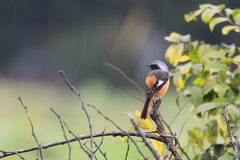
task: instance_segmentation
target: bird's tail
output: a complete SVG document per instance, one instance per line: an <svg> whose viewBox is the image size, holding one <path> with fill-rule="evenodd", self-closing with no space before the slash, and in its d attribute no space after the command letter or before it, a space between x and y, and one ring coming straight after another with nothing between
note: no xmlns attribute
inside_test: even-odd
<svg viewBox="0 0 240 160"><path fill-rule="evenodd" d="M141 116L139 116L143 119L147 119L148 117L149 112L152 100L152 98L147 98L144 105L143 109L141 113Z"/></svg>

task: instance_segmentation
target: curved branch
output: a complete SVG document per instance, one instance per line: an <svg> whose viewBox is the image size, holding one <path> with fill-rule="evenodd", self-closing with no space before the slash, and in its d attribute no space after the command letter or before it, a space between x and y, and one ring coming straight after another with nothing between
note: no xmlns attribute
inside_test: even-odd
<svg viewBox="0 0 240 160"><path fill-rule="evenodd" d="M41 149L45 149L59 145L63 145L68 143L80 140L88 139L92 137L112 136L114 137L119 136L124 137L122 136L127 136L127 134L131 136L140 137L141 137L138 132L133 131L133 132L112 131L107 131L109 132L100 132L91 134L83 135L62 140L49 143L41 145ZM31 151L40 149L39 146L35 146L33 147L27 148L14 151L0 151L4 154L0 155L0 159L5 157L21 153L29 152ZM147 133L145 133L145 137L148 138L160 141L167 144L168 138Z"/></svg>

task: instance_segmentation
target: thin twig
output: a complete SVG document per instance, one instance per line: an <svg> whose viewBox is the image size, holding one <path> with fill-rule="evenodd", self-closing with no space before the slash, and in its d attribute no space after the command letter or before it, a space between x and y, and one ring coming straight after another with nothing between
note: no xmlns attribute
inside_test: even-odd
<svg viewBox="0 0 240 160"><path fill-rule="evenodd" d="M54 108L50 108L51 111L56 115L59 120L63 133L63 135L65 139L67 142L69 150L69 155L68 159L70 160L71 158L71 149L72 151L70 143L68 142L65 130L63 124L62 120L60 116L60 115L57 114L53 109Z"/></svg>
<svg viewBox="0 0 240 160"><path fill-rule="evenodd" d="M31 128L32 132L31 130L32 135L34 138L36 143L37 143L40 154L40 156L41 160L43 160L43 156L41 148L42 148L40 143L39 143L37 138L35 134L34 127L34 126L30 117L30 115L27 109L27 106L25 106L20 96L18 99L22 105L28 117L29 123L30 121ZM35 158L38 159L38 156Z"/></svg>
<svg viewBox="0 0 240 160"><path fill-rule="evenodd" d="M90 116L87 111L85 107L84 102L82 98L82 96L70 83L67 79L63 72L64 71L59 71L62 76L64 80L73 92L78 96L80 100L82 105L82 109L83 109L87 117L88 123L89 125L90 135L94 134L92 132L92 124L90 118ZM94 156L93 145L93 138L91 135L90 141L91 157L90 156L91 160L92 160Z"/></svg>
<svg viewBox="0 0 240 160"><path fill-rule="evenodd" d="M123 132L125 132L130 139L133 143L137 149L138 151L145 160L146 158L135 141L128 133L128 132L125 131L120 127L111 119L109 118L104 114L95 106L89 103L85 102L83 102L89 106L93 107L96 111L100 114L107 120L111 122L115 127Z"/></svg>
<svg viewBox="0 0 240 160"><path fill-rule="evenodd" d="M160 116L162 121L164 124L168 129L171 135L175 135L174 134L171 128L161 116ZM180 143L176 142L177 143L179 148L186 157L188 160L190 160L190 158L187 153L188 152L185 152ZM180 136L183 128L184 127L186 122L188 121L186 119L184 123L185 124L183 124L177 139L175 140L179 139Z"/></svg>
<svg viewBox="0 0 240 160"><path fill-rule="evenodd" d="M95 106L83 101L81 94L76 91L75 89L69 82L65 76L63 72L64 71L60 71L60 73L63 77L65 81L72 91L73 91L77 94L80 99L84 110L88 118L89 125L90 131L90 136L91 134L92 136L92 130L91 123L87 112L84 106L84 104L88 104L87 105L92 107L99 112L102 116L113 124L120 130L124 132L126 132L118 126L115 122L106 116ZM136 143L126 131L128 137L132 140L132 141L136 147L138 151L142 156L142 157L146 159L144 155L141 151L137 144ZM92 143L93 143L92 141L93 137L91 136L91 139L90 138L91 144L91 152L92 156L94 154L93 152Z"/></svg>
<svg viewBox="0 0 240 160"><path fill-rule="evenodd" d="M125 160L127 160L128 154L130 149L129 136L127 139L127 149L125 157Z"/></svg>
<svg viewBox="0 0 240 160"><path fill-rule="evenodd" d="M108 63L104 63L102 64L110 67L116 70L122 74L124 78L125 78L129 81L135 86L144 94L144 93L143 89L132 80L124 74L121 70L121 69L118 68Z"/></svg>
<svg viewBox="0 0 240 160"><path fill-rule="evenodd" d="M169 124L170 127L176 118L180 113L187 105L190 101L191 100L187 101L185 105L178 110L178 111L172 120Z"/></svg>
<svg viewBox="0 0 240 160"><path fill-rule="evenodd" d="M183 124L178 135L178 139L177 137L178 140L180 136L185 125L188 119L186 119Z"/></svg>
<svg viewBox="0 0 240 160"><path fill-rule="evenodd" d="M85 149L82 145L79 138L70 130L67 124L63 121L63 123L67 128L69 133L75 137L79 144L81 149L89 156L87 157L91 157L91 154L87 151Z"/></svg>
<svg viewBox="0 0 240 160"><path fill-rule="evenodd" d="M103 135L100 143L97 148L94 152L95 153L96 153L99 147L103 144L104 137ZM106 129L106 125L103 131L103 133L104 133Z"/></svg>
<svg viewBox="0 0 240 160"><path fill-rule="evenodd" d="M100 145L97 145L95 141L94 142L94 143L97 148L97 151L98 149L103 156L105 160L108 160L106 155L106 151L104 154L100 147Z"/></svg>
<svg viewBox="0 0 240 160"><path fill-rule="evenodd" d="M234 137L237 137L235 144L233 141L234 134L233 136L231 129L230 128L230 119L228 119L227 106L229 105L227 104L225 105L224 105L223 109L224 113L220 113L224 116L226 122L228 133L228 135L230 139L229 143L230 145L234 150L234 154L233 159L235 160L239 157L238 148L239 144L238 142L238 138L240 130L238 130L237 135Z"/></svg>
<svg viewBox="0 0 240 160"><path fill-rule="evenodd" d="M129 93L121 90L117 88L113 87L110 88L113 89L125 94L130 96L142 102L144 102L144 101Z"/></svg>
<svg viewBox="0 0 240 160"><path fill-rule="evenodd" d="M151 145L147 140L144 134L139 128L137 124L135 123L133 119L130 119L131 122L134 127L134 128L139 134L142 138L142 140L144 143L149 149L155 158L156 160L160 160L160 158L157 152Z"/></svg>
<svg viewBox="0 0 240 160"><path fill-rule="evenodd" d="M81 135L76 137L68 138L67 141L65 139L63 140L53 142L41 145L41 148L44 149L45 149L59 145L63 145L69 142L73 142L75 141L87 139L91 138L91 135L89 134L85 135ZM105 132L93 133L93 137L111 136L115 137L118 136L122 136L120 137L127 136L134 136L139 137L141 136L137 133L139 132L131 131L133 132L119 131L107 131ZM3 158L9 156L14 155L17 153L22 153L29 152L34 150L38 150L39 148L39 146L35 146L33 147L27 148L14 151L2 151L5 152L4 154L0 155L0 158ZM163 143L167 143L166 138L161 136L158 136L153 134L145 133L145 136L148 138L163 142Z"/></svg>

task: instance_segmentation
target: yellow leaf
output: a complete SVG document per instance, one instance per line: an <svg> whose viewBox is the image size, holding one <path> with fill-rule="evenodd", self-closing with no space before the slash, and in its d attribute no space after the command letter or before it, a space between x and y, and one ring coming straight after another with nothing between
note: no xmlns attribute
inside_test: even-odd
<svg viewBox="0 0 240 160"><path fill-rule="evenodd" d="M154 128L151 122L147 119L145 119L145 120L140 118L140 116L141 112L137 111L135 111L135 115L139 118L136 120L136 122L139 126L141 128L145 130L152 131L150 130L154 130Z"/></svg>
<svg viewBox="0 0 240 160"><path fill-rule="evenodd" d="M167 37L163 38L169 42L180 42L181 38L180 40L180 35L178 33L174 32L172 33L171 33L169 37Z"/></svg>
<svg viewBox="0 0 240 160"><path fill-rule="evenodd" d="M240 27L232 25L229 25L222 28L222 34L224 35L226 35L230 32L228 31L240 29Z"/></svg>
<svg viewBox="0 0 240 160"><path fill-rule="evenodd" d="M218 115L216 116L218 125L223 132L226 133L227 131L227 127L226 122L223 116L222 115Z"/></svg>
<svg viewBox="0 0 240 160"><path fill-rule="evenodd" d="M179 43L177 44L173 44L169 46L165 54L166 58L170 63L171 64L174 66L178 66L177 65L182 54L184 49L184 45L183 43Z"/></svg>
<svg viewBox="0 0 240 160"><path fill-rule="evenodd" d="M162 152L163 146L162 142L161 142L151 139L152 144L155 149L158 153L159 154L163 153Z"/></svg>
<svg viewBox="0 0 240 160"><path fill-rule="evenodd" d="M189 55L183 55L179 58L179 62L184 62L190 60L190 59Z"/></svg>

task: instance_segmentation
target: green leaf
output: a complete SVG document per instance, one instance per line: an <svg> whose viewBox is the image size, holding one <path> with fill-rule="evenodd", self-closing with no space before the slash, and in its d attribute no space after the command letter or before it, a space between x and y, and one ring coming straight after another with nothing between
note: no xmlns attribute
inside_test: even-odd
<svg viewBox="0 0 240 160"><path fill-rule="evenodd" d="M196 17L200 14L202 13L202 9L201 9L194 11L184 15L184 18L186 22L189 22L193 20L196 20Z"/></svg>
<svg viewBox="0 0 240 160"><path fill-rule="evenodd" d="M225 64L220 62L216 62L206 61L205 64L205 70L215 69L216 70L228 70L228 66Z"/></svg>
<svg viewBox="0 0 240 160"><path fill-rule="evenodd" d="M236 121L238 118L239 120L240 114L240 113L238 109L235 105L231 104L230 103L227 107L228 113L233 120Z"/></svg>
<svg viewBox="0 0 240 160"><path fill-rule="evenodd" d="M223 155L224 151L224 145L222 144L216 144L214 145L213 146L213 154L219 157L219 156Z"/></svg>
<svg viewBox="0 0 240 160"><path fill-rule="evenodd" d="M223 82L224 83L226 79L226 71L224 70L220 70L216 78L216 81L219 82Z"/></svg>
<svg viewBox="0 0 240 160"><path fill-rule="evenodd" d="M238 95L234 98L233 103L237 105L240 105L240 93L238 93Z"/></svg>
<svg viewBox="0 0 240 160"><path fill-rule="evenodd" d="M225 13L227 16L229 18L233 12L233 10L232 9L226 8L225 11Z"/></svg>
<svg viewBox="0 0 240 160"><path fill-rule="evenodd" d="M223 97L225 95L226 91L226 90L230 88L227 84L223 83L220 83L216 84L213 88L213 90L217 93L219 97Z"/></svg>
<svg viewBox="0 0 240 160"><path fill-rule="evenodd" d="M233 101L233 100L236 96L237 95L234 91L230 90L227 90L225 96L224 97L228 99L229 102L225 103L226 104Z"/></svg>
<svg viewBox="0 0 240 160"><path fill-rule="evenodd" d="M199 59L198 52L199 43L200 42L196 41L194 42L189 45L188 54L192 63L196 63L200 62L200 57Z"/></svg>
<svg viewBox="0 0 240 160"><path fill-rule="evenodd" d="M213 18L209 23L209 25L211 32L212 32L215 26L216 25L222 22L228 21L229 19L225 17L215 17L217 18Z"/></svg>
<svg viewBox="0 0 240 160"><path fill-rule="evenodd" d="M215 120L211 120L210 123L209 123L206 125L205 134L209 143L212 145L216 144L216 142L218 134L218 128L217 121Z"/></svg>
<svg viewBox="0 0 240 160"><path fill-rule="evenodd" d="M220 158L219 156L217 160L229 160L233 159L233 155L231 153L227 152L225 152L224 155L220 155Z"/></svg>
<svg viewBox="0 0 240 160"><path fill-rule="evenodd" d="M233 61L234 60L240 63L240 55L236 55L238 56L233 57Z"/></svg>
<svg viewBox="0 0 240 160"><path fill-rule="evenodd" d="M200 75L201 71L202 73L203 67L201 63L195 63L197 64L193 64L191 69L193 73L193 74L198 75Z"/></svg>
<svg viewBox="0 0 240 160"><path fill-rule="evenodd" d="M201 155L201 160L208 160L212 159L212 157L210 151L212 150L208 149L204 151Z"/></svg>
<svg viewBox="0 0 240 160"><path fill-rule="evenodd" d="M216 83L214 82L209 81L207 82L203 85L203 95L205 95L211 91Z"/></svg>
<svg viewBox="0 0 240 160"><path fill-rule="evenodd" d="M226 59L225 53L224 52L216 51L212 50L214 51L209 51L204 54L202 58L203 59L209 58L220 59Z"/></svg>
<svg viewBox="0 0 240 160"><path fill-rule="evenodd" d="M218 103L219 105L219 106L227 104L231 102L228 98L222 97L218 97L220 98L216 98L212 101Z"/></svg>
<svg viewBox="0 0 240 160"><path fill-rule="evenodd" d="M171 64L174 66L177 66L179 60L183 52L184 48L184 44L183 43L179 43L177 44L173 44L169 46L166 52L165 56L166 58L170 63Z"/></svg>
<svg viewBox="0 0 240 160"><path fill-rule="evenodd" d="M201 15L202 21L206 23L209 23L213 16L217 13L218 13L218 10L214 9L211 9L209 8L204 11L203 12Z"/></svg>
<svg viewBox="0 0 240 160"><path fill-rule="evenodd" d="M189 62L185 64L180 67L180 72L183 74L188 74L190 69L191 69L192 64L190 63L192 62Z"/></svg>
<svg viewBox="0 0 240 160"><path fill-rule="evenodd" d="M217 104L219 103L212 102L208 102L210 103L206 103L199 105L195 111L195 115L196 114L203 111L210 110L211 109L216 108L221 105Z"/></svg>
<svg viewBox="0 0 240 160"><path fill-rule="evenodd" d="M230 31L236 29L240 29L240 27L233 25L229 25L222 28L222 33L223 35L227 35L229 32Z"/></svg>
<svg viewBox="0 0 240 160"><path fill-rule="evenodd" d="M233 18L235 22L235 24L240 25L240 9L235 9L232 14Z"/></svg>
<svg viewBox="0 0 240 160"><path fill-rule="evenodd" d="M204 143L204 136L202 132L200 131L198 130L200 129L195 128L193 129L188 131L189 137L190 135L190 140L195 143L196 143L199 148L202 149L203 149Z"/></svg>
<svg viewBox="0 0 240 160"><path fill-rule="evenodd" d="M191 94L192 92L191 98L191 102L195 107L199 106L202 102L203 98L202 88L199 86L193 86L191 89Z"/></svg>
<svg viewBox="0 0 240 160"><path fill-rule="evenodd" d="M215 97L216 93L212 90L211 91L207 93L207 94L203 96L203 103L205 103L212 102Z"/></svg>
<svg viewBox="0 0 240 160"><path fill-rule="evenodd" d="M180 38L181 35L175 32L172 32L169 37L165 37L165 41L166 40L170 42L175 42L176 43L181 41L181 36Z"/></svg>
<svg viewBox="0 0 240 160"><path fill-rule="evenodd" d="M206 80L200 77L199 77L195 79L193 83L194 85L198 85L202 86L204 83L205 81Z"/></svg>

